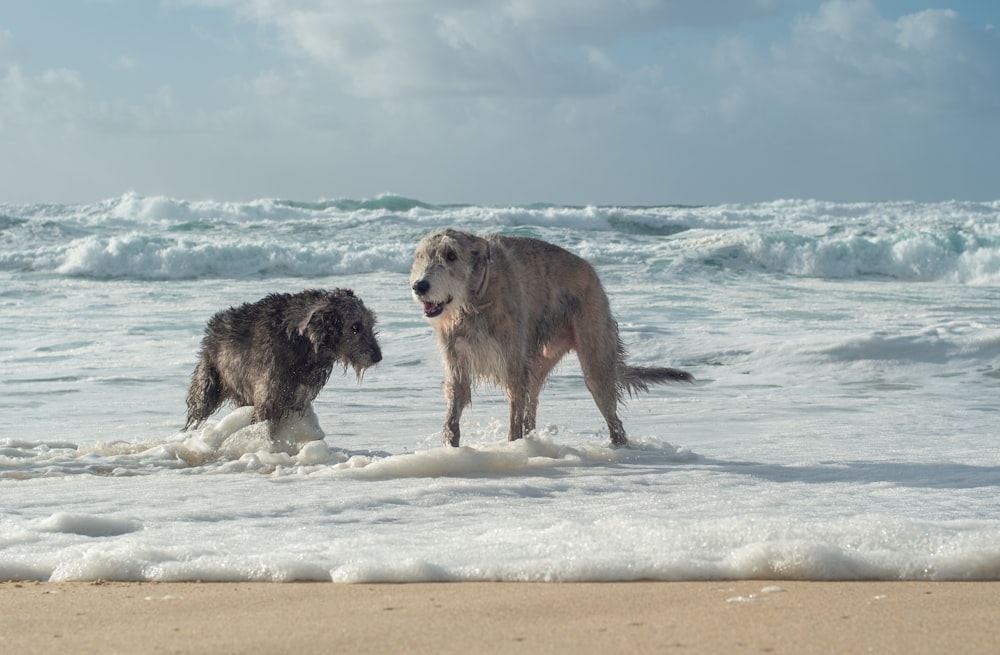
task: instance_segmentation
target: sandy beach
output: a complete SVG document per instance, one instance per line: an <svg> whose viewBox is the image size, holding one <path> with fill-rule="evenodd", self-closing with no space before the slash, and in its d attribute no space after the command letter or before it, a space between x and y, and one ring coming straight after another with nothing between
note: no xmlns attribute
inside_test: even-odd
<svg viewBox="0 0 1000 655"><path fill-rule="evenodd" d="M0 649L7 654L55 652L90 653L284 653L334 652L365 653L616 653L702 652L819 653L996 653L1000 647L1000 583L718 581L714 582L373 584L281 583L55 583L9 582L0 584Z"/></svg>

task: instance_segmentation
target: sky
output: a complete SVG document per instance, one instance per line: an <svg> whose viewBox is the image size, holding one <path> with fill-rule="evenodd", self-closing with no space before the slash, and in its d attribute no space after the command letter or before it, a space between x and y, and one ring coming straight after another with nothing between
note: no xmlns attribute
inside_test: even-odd
<svg viewBox="0 0 1000 655"><path fill-rule="evenodd" d="M433 203L707 204L801 198L837 201L1000 199L1000 2L974 0L57 0L0 4L0 203L92 202L129 193L197 200L368 198L389 192Z"/></svg>

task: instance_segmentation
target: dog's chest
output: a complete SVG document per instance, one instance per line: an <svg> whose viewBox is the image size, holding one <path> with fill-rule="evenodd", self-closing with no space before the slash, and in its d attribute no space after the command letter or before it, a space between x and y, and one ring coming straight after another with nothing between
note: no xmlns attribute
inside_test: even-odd
<svg viewBox="0 0 1000 655"><path fill-rule="evenodd" d="M332 363L322 365L318 365L313 368L307 368L297 372L292 379L296 381L295 394L297 401L311 402L319 393L325 385L331 375L332 369Z"/></svg>
<svg viewBox="0 0 1000 655"><path fill-rule="evenodd" d="M294 408L303 408L314 401L323 387L323 382L313 381L299 383L295 386L290 405Z"/></svg>
<svg viewBox="0 0 1000 655"><path fill-rule="evenodd" d="M474 377L501 384L506 380L509 360L511 356L509 350L487 330L477 329L471 320L468 324L459 326L444 337L443 343L446 360L451 367L467 369Z"/></svg>

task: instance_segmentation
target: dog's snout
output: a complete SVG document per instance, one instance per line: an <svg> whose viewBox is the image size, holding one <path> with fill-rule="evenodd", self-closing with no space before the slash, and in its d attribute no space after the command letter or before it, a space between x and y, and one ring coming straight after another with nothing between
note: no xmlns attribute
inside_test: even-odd
<svg viewBox="0 0 1000 655"><path fill-rule="evenodd" d="M381 350L377 347L375 347L372 353L371 358L372 362L376 364L382 360L382 355Z"/></svg>
<svg viewBox="0 0 1000 655"><path fill-rule="evenodd" d="M428 292L430 288L430 282L425 279L421 279L412 285L412 288L415 293L419 295L422 295Z"/></svg>

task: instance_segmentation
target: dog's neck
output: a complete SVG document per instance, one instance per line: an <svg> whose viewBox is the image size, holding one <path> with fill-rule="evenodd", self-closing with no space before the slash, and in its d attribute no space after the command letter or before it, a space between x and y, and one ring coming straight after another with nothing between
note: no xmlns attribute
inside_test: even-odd
<svg viewBox="0 0 1000 655"><path fill-rule="evenodd" d="M491 260L493 255L489 244L487 241L483 267L476 287L472 292L470 296L469 302L458 310L451 321L446 323L448 330L452 330L457 329L464 325L466 320L478 314L483 310L493 305L493 301L481 302L477 303L476 300L482 297L488 286Z"/></svg>

